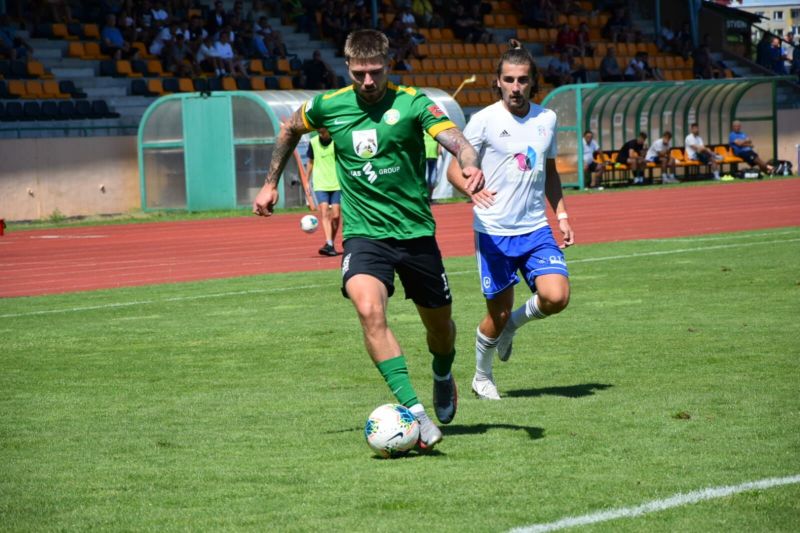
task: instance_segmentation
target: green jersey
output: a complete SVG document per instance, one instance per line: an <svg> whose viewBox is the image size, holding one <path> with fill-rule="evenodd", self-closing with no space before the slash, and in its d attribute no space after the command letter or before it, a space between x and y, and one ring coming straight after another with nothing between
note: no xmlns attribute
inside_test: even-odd
<svg viewBox="0 0 800 533"><path fill-rule="evenodd" d="M433 137L455 125L434 102L418 89L388 83L385 97L373 104L368 104L359 98L352 86L318 95L304 104L302 114L306 127L313 129L326 127L333 138L341 192L341 208L344 221L343 235L344 239L352 237L409 239L434 235L435 225L428 201L428 192L425 177L425 149L422 132L426 131Z"/></svg>

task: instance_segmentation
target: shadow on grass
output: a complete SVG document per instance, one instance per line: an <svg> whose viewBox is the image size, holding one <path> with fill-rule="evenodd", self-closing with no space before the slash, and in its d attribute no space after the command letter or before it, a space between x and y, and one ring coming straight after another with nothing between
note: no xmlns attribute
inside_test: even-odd
<svg viewBox="0 0 800 533"><path fill-rule="evenodd" d="M453 435L468 435L483 434L492 429L502 429L523 430L528 433L530 439L539 439L544 437L544 429L539 427L527 426L523 426L512 424L497 423L499 424L454 425L440 426L446 438Z"/></svg>
<svg viewBox="0 0 800 533"><path fill-rule="evenodd" d="M614 386L610 384L590 383L557 387L548 387L536 389L523 389L506 391L505 396L512 397L536 397L548 395L553 396L561 396L571 398L577 398L594 395L596 391L605 390Z"/></svg>

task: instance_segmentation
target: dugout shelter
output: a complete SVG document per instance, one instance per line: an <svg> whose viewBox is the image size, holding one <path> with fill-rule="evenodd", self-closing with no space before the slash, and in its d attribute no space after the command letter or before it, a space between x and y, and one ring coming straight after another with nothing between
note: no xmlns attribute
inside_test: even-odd
<svg viewBox="0 0 800 533"><path fill-rule="evenodd" d="M287 119L301 104L323 91L292 90L288 91L237 91L173 94L159 98L144 113L138 132L138 158L140 182L141 203L143 210L182 209L192 211L236 208L250 205L263 184L281 122ZM298 164L304 164L305 150L308 140L304 135L295 157L290 159L283 173L279 207L303 206L305 201ZM466 122L461 108L447 93L439 89L425 87L424 92L443 109L458 126L463 128Z"/></svg>
<svg viewBox="0 0 800 533"><path fill-rule="evenodd" d="M682 148L691 123L697 122L706 146L727 145L731 122L739 119L743 124L743 130L753 139L756 149L765 161L777 157L777 122L776 89L781 77L708 80L612 83L593 83L561 86L553 90L544 98L542 105L556 111L558 118L557 134L558 154L557 163L563 186L582 189L587 182L584 178L582 143L583 132L592 130L602 151L618 150L625 142L638 136L641 131L647 133L649 143L660 137L663 131L672 131L673 147Z"/></svg>

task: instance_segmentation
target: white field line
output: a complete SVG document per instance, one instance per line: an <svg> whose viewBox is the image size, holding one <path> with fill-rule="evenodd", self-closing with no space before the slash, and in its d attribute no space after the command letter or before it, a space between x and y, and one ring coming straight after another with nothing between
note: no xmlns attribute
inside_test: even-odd
<svg viewBox="0 0 800 533"><path fill-rule="evenodd" d="M769 478L737 485L706 488L688 493L680 493L665 499L654 500L638 506L605 510L580 516L563 518L554 522L526 526L512 529L509 533L540 533L593 524L621 518L631 518L676 507L697 503L701 501L721 498L747 491L763 490L781 486L800 483L800 474L781 478Z"/></svg>
<svg viewBox="0 0 800 533"><path fill-rule="evenodd" d="M0 314L0 318L17 318L21 317L86 311L146 305L157 303L187 301L219 297L235 296L249 294L266 294L274 292L284 292L294 290L302 290L325 287L325 285L317 284L280 288L258 289L250 290L175 297L156 300L143 300L58 309L51 309L19 313ZM725 244L668 250L599 257L571 260L568 264L583 263L666 255L722 249L800 242L800 238L753 242ZM447 276L473 274L475 270L465 270L463 271L449 271Z"/></svg>

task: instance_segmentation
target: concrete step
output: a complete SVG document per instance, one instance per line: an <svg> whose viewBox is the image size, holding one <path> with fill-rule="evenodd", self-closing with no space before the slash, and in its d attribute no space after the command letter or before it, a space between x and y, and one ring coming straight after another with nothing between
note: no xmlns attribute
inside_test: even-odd
<svg viewBox="0 0 800 533"><path fill-rule="evenodd" d="M95 72L94 69L85 67L77 68L63 68L59 67L50 69L54 76L59 79L74 79L91 78L95 76Z"/></svg>
<svg viewBox="0 0 800 533"><path fill-rule="evenodd" d="M113 97L127 96L128 92L127 87L90 87L92 88L83 87L83 91L86 93L88 98L93 99L107 99Z"/></svg>

